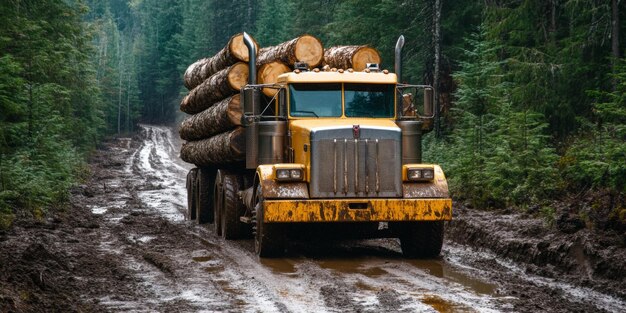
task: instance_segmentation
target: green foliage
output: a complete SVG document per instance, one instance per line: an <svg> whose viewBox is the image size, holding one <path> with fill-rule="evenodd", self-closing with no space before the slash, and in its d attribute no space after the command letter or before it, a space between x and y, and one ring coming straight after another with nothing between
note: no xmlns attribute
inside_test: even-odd
<svg viewBox="0 0 626 313"><path fill-rule="evenodd" d="M6 2L0 4L0 117L0 227L8 227L14 215L21 212L45 212L48 205L66 200L69 189L74 180L75 169L82 161L83 155L94 147L102 127L100 93L90 61L91 45L82 17L86 8L80 1L28 1Z"/></svg>
<svg viewBox="0 0 626 313"><path fill-rule="evenodd" d="M103 111L105 132L109 134L119 134L123 132L127 133L134 130L134 125L138 122L143 106L140 100L140 90L138 85L139 69L137 52L140 48L139 32L140 26L127 1L109 0L105 1L88 1L91 10L86 18L93 37L92 44L95 51L90 55L91 63L95 65L95 77L96 81L92 86L97 87L101 93L99 97L103 103Z"/></svg>
<svg viewBox="0 0 626 313"><path fill-rule="evenodd" d="M479 35L474 35L469 41L470 50L466 51L464 60L461 64L461 69L455 76L458 86L456 107L453 111L455 126L447 140L435 143L431 141L427 146L425 156L428 161L442 163L450 181L451 190L456 196L468 199L480 206L498 206L536 202L546 198L554 191L558 177L554 165L557 159L555 151L549 147L545 130L547 126L542 115L530 110L517 110L512 107L510 93L514 86L509 77L503 70L510 60L500 60L498 53L502 47L487 39L483 30Z"/></svg>
<svg viewBox="0 0 626 313"><path fill-rule="evenodd" d="M578 186L586 186L606 188L620 192L626 192L626 60L620 60L613 76L615 89L611 91L594 90L589 93L597 100L594 104L594 111L597 121L595 127L590 127L587 134L583 134L570 146L562 160L562 164L567 177L573 181Z"/></svg>
<svg viewBox="0 0 626 313"><path fill-rule="evenodd" d="M282 42L291 36L289 25L286 21L290 21L294 8L291 2L275 0L259 0L259 8L258 17L256 21L256 27L255 38L261 46L271 46Z"/></svg>

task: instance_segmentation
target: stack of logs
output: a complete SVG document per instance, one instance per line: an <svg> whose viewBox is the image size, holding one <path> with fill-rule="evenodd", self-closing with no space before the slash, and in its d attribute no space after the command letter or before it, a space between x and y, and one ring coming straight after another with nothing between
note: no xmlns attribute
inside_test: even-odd
<svg viewBox="0 0 626 313"><path fill-rule="evenodd" d="M242 127L241 119L243 114L242 102L239 92L247 83L249 54L243 40L243 34L237 34L231 38L225 47L212 57L199 60L189 66L184 75L184 84L190 91L180 104L181 111L190 114L182 123L179 130L181 138L186 141L181 148L181 158L185 161L199 166L231 164L245 159L245 133ZM295 62L304 62L311 68L321 67L330 68L352 68L356 71L362 71L368 63L381 63L379 52L369 46L340 46L324 49L320 40L310 35L304 35L275 46L258 49L257 64L257 84L275 84L278 76L292 70ZM278 90L274 88L263 88L262 93L269 97L274 96Z"/></svg>

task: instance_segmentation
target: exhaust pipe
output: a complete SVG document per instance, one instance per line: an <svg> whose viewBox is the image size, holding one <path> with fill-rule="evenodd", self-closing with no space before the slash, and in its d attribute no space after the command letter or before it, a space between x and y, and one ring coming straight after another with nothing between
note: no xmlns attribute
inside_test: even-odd
<svg viewBox="0 0 626 313"><path fill-rule="evenodd" d="M246 169L255 169L258 165L259 145L258 147L259 128L258 121L260 113L260 89L247 86L244 87L242 92L243 96L243 105L244 113L242 117L242 123L245 128L246 154ZM244 32L243 35L244 42L248 49L249 55L249 72L248 85L253 85L257 83L256 60L256 46L254 41L248 33Z"/></svg>
<svg viewBox="0 0 626 313"><path fill-rule="evenodd" d="M403 35L400 35L396 43L395 50L395 64L394 66L395 72L397 76L397 82L400 83L403 81L401 79L402 75L402 63L402 59L401 52L402 54L402 49L405 43L405 39Z"/></svg>
<svg viewBox="0 0 626 313"><path fill-rule="evenodd" d="M395 50L395 62L394 67L397 78L397 83L401 83L402 71L402 49L405 43L405 39L403 35L400 35L396 43ZM402 95L398 94L396 96L396 119L401 119L402 111Z"/></svg>
<svg viewBox="0 0 626 313"><path fill-rule="evenodd" d="M256 84L257 80L256 63L256 46L254 41L250 35L245 32L243 34L244 38L244 42L248 49L249 57L249 78L248 83L251 84Z"/></svg>

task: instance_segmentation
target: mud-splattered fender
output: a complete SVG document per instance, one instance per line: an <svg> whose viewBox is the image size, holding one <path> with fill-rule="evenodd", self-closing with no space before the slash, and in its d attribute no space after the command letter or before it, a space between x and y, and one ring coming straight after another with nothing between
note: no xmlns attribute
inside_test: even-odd
<svg viewBox="0 0 626 313"><path fill-rule="evenodd" d="M434 180L430 182L410 182L412 183L404 182L403 185L403 198L449 198L448 186L446 178L444 173L440 166L436 165L433 165L434 171Z"/></svg>
<svg viewBox="0 0 626 313"><path fill-rule="evenodd" d="M261 185L264 199L308 199L309 197L308 188L306 182L278 182L274 180L274 165L261 165L257 167L255 181L255 185L258 181Z"/></svg>

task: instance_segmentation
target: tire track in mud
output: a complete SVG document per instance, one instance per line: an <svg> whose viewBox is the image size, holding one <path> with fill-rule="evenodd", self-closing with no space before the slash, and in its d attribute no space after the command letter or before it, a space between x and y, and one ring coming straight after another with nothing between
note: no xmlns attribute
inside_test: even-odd
<svg viewBox="0 0 626 313"><path fill-rule="evenodd" d="M508 291L511 284L534 290L531 294L541 298L542 288L520 279L508 285L506 278L510 273L480 267L481 262L487 263L492 256L483 257L471 250L445 246L441 259L417 261L402 259L397 241L387 239L330 243L290 243L285 259L257 259L251 240L229 241L216 237L211 225L197 225L184 219L186 208L185 176L190 166L178 159L179 141L168 127L142 125L140 135L132 140L122 141L112 150L125 164L102 182L109 189L98 199L104 203L91 206L92 212L102 215L104 222L99 230L102 238L99 249L105 254L114 255L131 276L125 286L134 292L101 297L100 301L112 311L185 311L268 312L479 312L522 311L533 306L525 306L524 293L513 294ZM567 294L543 296L539 301L558 312L567 312L575 309L601 309L593 305L582 306L567 299ZM459 253L472 256L470 264ZM621 307L620 303L608 309Z"/></svg>

